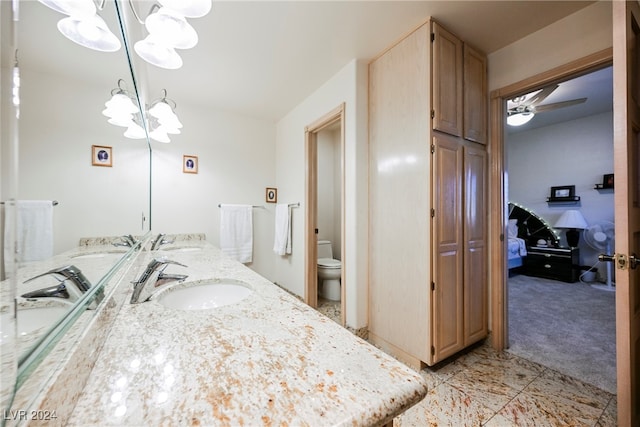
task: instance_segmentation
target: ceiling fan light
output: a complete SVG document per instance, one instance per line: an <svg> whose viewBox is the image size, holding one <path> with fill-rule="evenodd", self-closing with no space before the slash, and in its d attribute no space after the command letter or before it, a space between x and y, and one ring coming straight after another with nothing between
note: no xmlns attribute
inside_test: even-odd
<svg viewBox="0 0 640 427"><path fill-rule="evenodd" d="M520 126L525 124L529 122L535 115L534 113L526 112L520 112L522 113L509 114L507 117L507 124L511 126Z"/></svg>
<svg viewBox="0 0 640 427"><path fill-rule="evenodd" d="M181 15L190 18L197 18L207 15L211 9L212 5L212 0L158 0L162 5L177 12Z"/></svg>
<svg viewBox="0 0 640 427"><path fill-rule="evenodd" d="M157 12L148 16L145 21L145 26L156 42L175 48L186 49L194 47L198 41L198 37L196 32L183 16L172 10L162 7Z"/></svg>
<svg viewBox="0 0 640 427"><path fill-rule="evenodd" d="M93 16L96 12L96 8L93 1L79 0L37 0L42 4L60 13L81 17L88 17Z"/></svg>
<svg viewBox="0 0 640 427"><path fill-rule="evenodd" d="M72 16L61 19L57 25L60 32L68 38L78 44L91 49L106 52L113 52L119 50L121 45L119 39L111 32L102 18L96 14L90 17L80 17Z"/></svg>
<svg viewBox="0 0 640 427"><path fill-rule="evenodd" d="M156 42L151 36L147 36L144 40L139 41L135 43L134 48L137 54L143 59L149 63L158 67L168 69L177 69L181 67L183 63L181 58L177 53L174 48Z"/></svg>

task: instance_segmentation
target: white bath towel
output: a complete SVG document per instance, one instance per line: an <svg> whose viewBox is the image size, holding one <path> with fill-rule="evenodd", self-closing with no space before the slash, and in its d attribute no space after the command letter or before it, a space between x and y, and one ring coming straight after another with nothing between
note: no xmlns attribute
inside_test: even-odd
<svg viewBox="0 0 640 427"><path fill-rule="evenodd" d="M276 254L280 255L291 254L291 218L289 204L277 204L275 212L275 236L273 250Z"/></svg>
<svg viewBox="0 0 640 427"><path fill-rule="evenodd" d="M53 202L49 200L21 200L16 202L15 207L5 206L5 259L11 256L13 246L11 242L15 239L16 262L40 261L53 256ZM14 219L15 214L15 236L11 231Z"/></svg>
<svg viewBox="0 0 640 427"><path fill-rule="evenodd" d="M220 224L220 248L225 254L242 263L248 263L252 262L253 237L252 214L252 205L236 205L220 204L221 211Z"/></svg>

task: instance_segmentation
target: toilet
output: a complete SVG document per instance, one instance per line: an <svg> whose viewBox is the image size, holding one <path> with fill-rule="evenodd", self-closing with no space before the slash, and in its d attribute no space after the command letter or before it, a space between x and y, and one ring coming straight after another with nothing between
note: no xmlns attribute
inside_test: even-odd
<svg viewBox="0 0 640 427"><path fill-rule="evenodd" d="M340 284L341 274L341 261L333 258L331 242L327 240L319 240L317 244L317 274L318 272L320 294L323 298L334 301L339 301L341 296Z"/></svg>

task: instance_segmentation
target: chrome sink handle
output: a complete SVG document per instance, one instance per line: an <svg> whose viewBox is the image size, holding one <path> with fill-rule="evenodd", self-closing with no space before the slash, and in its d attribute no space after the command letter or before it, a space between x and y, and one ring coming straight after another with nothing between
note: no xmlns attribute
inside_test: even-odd
<svg viewBox="0 0 640 427"><path fill-rule="evenodd" d="M155 250L159 249L160 246L164 244L171 244L175 242L175 239L171 240L165 240L166 234L164 234L160 233L154 240L151 245L150 251L151 250Z"/></svg>
<svg viewBox="0 0 640 427"><path fill-rule="evenodd" d="M28 299L51 298L55 298L70 299L70 295L64 283L60 283L59 285L55 285L50 287L37 290L26 293L20 296L23 298Z"/></svg>
<svg viewBox="0 0 640 427"><path fill-rule="evenodd" d="M170 264L186 267L184 264L161 257L154 259L148 264L145 270L141 275L140 278L133 282L133 291L130 303L135 304L147 301L149 297L145 298L140 297L143 290L152 281L154 288L173 281L183 281L189 276L185 275L175 275L165 274L164 271Z"/></svg>
<svg viewBox="0 0 640 427"><path fill-rule="evenodd" d="M75 265L69 265L50 270L44 273L32 277L24 282L22 283L27 283L41 277L48 275L52 275L61 282L67 280L71 280L81 293L83 293L90 289L92 285L80 270Z"/></svg>

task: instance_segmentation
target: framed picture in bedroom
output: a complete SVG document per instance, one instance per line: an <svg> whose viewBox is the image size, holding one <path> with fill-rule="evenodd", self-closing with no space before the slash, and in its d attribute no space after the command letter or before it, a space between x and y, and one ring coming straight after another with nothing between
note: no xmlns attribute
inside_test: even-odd
<svg viewBox="0 0 640 427"><path fill-rule="evenodd" d="M271 188L267 187L266 190L266 202L269 203L277 203L277 188Z"/></svg>
<svg viewBox="0 0 640 427"><path fill-rule="evenodd" d="M198 173L198 158L197 156L187 155L183 155L183 173L187 173L196 174Z"/></svg>
<svg viewBox="0 0 640 427"><path fill-rule="evenodd" d="M613 189L614 187L614 174L605 174L603 175L603 179L602 188L605 189Z"/></svg>
<svg viewBox="0 0 640 427"><path fill-rule="evenodd" d="M560 199L573 198L575 195L575 185L571 185L567 186L559 186L551 187L551 191L550 196L551 199Z"/></svg>
<svg viewBox="0 0 640 427"><path fill-rule="evenodd" d="M112 167L112 161L113 157L112 152L112 147L106 146L92 145L92 165L95 166Z"/></svg>

